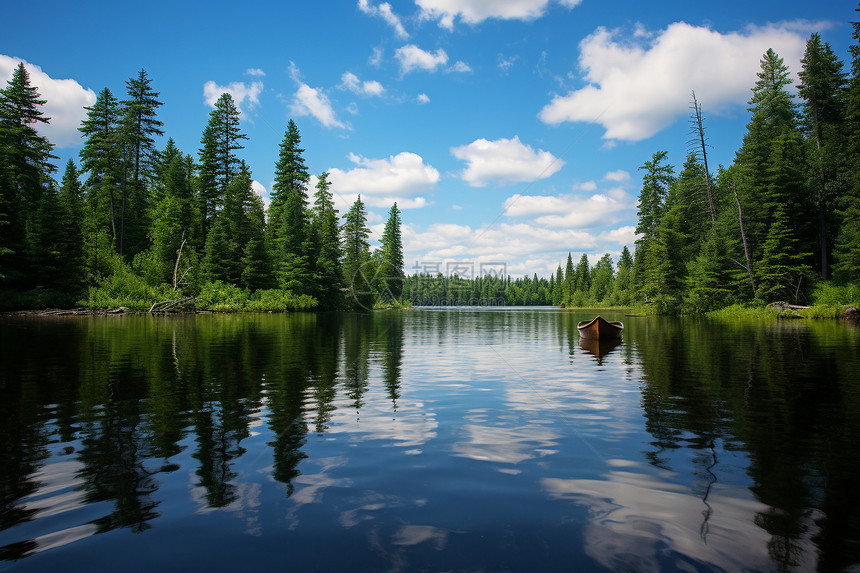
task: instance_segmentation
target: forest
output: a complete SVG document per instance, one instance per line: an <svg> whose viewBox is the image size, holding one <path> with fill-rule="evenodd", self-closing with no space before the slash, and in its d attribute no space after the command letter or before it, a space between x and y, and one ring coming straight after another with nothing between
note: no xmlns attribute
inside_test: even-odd
<svg viewBox="0 0 860 573"><path fill-rule="evenodd" d="M171 137L160 150L155 143L165 136L157 111L163 103L144 69L126 81L123 100L103 88L79 129L83 142L78 165L70 159L59 178L52 144L34 128L51 120L40 109L45 103L22 63L0 93L0 310L51 307L164 311L186 309L268 311L369 309L394 306L459 304L504 305L644 306L663 314L701 314L733 305L760 306L777 301L839 305L860 303L860 23L853 23L849 70L817 32L808 39L796 88L784 60L771 49L763 55L749 102L750 121L732 165L710 169L705 111L692 91L688 153L679 167L670 163L667 151L658 151L643 165L634 253L625 246L617 261L608 253L591 266L585 253L575 265L573 255L549 277L462 276L434 273L404 274L400 209L392 204L379 248L371 250L367 213L360 196L342 218L336 209L327 172L319 174L312 198L298 126L290 119L280 145L269 207L253 192L251 171L240 155L246 136L240 128L240 113L229 92L220 95L202 132L196 156L179 150Z"/></svg>

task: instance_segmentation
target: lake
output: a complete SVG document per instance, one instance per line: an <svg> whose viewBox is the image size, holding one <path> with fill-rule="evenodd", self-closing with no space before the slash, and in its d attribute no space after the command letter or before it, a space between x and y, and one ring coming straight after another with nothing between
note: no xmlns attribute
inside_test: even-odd
<svg viewBox="0 0 860 573"><path fill-rule="evenodd" d="M622 342L615 347L581 345L575 325L598 311L541 308L477 309L463 308L378 312L370 314L269 314L0 318L0 570L43 571L191 570L320 571L859 571L860 561L860 330L842 321L723 322L603 313L606 319L626 322Z"/></svg>

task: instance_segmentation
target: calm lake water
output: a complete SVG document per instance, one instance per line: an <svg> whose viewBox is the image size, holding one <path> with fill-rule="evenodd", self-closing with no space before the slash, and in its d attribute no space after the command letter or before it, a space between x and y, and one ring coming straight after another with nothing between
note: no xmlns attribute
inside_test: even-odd
<svg viewBox="0 0 860 573"><path fill-rule="evenodd" d="M603 314L626 323L622 343L612 348L581 347L575 324L596 312L531 309L416 310L367 314L286 314L0 318L0 570L43 571L843 571L860 569L860 330L843 322L712 322Z"/></svg>

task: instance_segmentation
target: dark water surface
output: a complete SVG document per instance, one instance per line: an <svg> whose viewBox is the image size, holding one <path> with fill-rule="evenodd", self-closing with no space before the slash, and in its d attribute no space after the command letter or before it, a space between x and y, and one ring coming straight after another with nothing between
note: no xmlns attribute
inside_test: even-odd
<svg viewBox="0 0 860 573"><path fill-rule="evenodd" d="M842 322L712 322L604 314L626 324L622 343L614 348L582 348L575 325L594 311L524 310L418 310L369 314L279 314L38 318L0 317L0 570L45 571L860 571L860 330Z"/></svg>

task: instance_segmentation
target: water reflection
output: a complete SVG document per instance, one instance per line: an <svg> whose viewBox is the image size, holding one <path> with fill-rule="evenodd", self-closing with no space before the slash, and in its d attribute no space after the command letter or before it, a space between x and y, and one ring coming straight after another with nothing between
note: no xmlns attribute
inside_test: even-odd
<svg viewBox="0 0 860 573"><path fill-rule="evenodd" d="M845 570L860 561L860 495L854 485L860 459L860 379L860 332L837 323L726 324L646 318L627 321L623 345L592 347L576 335L577 312L410 312L339 314L94 318L61 320L1 319L0 329L0 560L22 559L62 545L68 553L98 547L120 560L123 550L157 538L153 531L177 526L259 538L261 554L277 554L285 543L309 562L324 549L308 540L322 531L350 546L359 569L459 568L454 556L470 555L470 569L517 569L506 550L547 569L561 568L560 546L577 554L585 568L652 570ZM108 551L99 534L119 529L139 534ZM570 539L584 540L572 550Z"/></svg>

